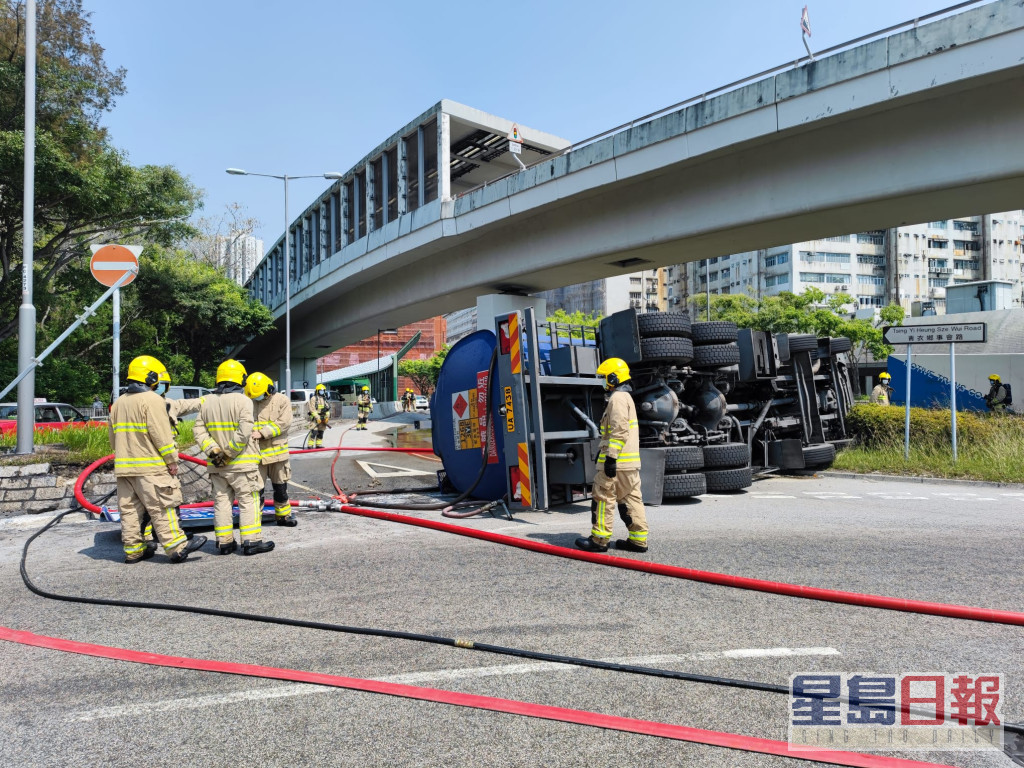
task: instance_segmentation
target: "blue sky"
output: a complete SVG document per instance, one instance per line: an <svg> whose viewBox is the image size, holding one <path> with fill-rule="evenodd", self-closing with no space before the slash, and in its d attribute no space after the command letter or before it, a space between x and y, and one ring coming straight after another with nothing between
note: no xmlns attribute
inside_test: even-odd
<svg viewBox="0 0 1024 768"><path fill-rule="evenodd" d="M218 219L228 204L237 203L262 224L257 232L269 244L282 232L283 200L280 181L226 175L226 167L289 175L344 172L386 138L443 97L576 141L711 89L803 56L798 20L805 0L721 0L714 2L648 0L644 3L517 0L509 3L425 2L352 3L345 0L174 0L84 0L109 65L126 67L128 92L105 119L115 145L127 152L133 164L173 164L207 194L204 215ZM814 52L948 6L951 0L809 0ZM298 214L329 182L313 178L290 183L291 213Z"/></svg>

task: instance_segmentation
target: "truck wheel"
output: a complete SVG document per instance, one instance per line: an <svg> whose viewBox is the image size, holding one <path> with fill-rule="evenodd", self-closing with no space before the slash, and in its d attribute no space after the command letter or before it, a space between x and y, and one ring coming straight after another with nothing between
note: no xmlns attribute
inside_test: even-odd
<svg viewBox="0 0 1024 768"><path fill-rule="evenodd" d="M696 368L720 368L738 364L740 359L739 347L734 343L729 344L711 344L695 347L691 365Z"/></svg>
<svg viewBox="0 0 1024 768"><path fill-rule="evenodd" d="M830 350L832 354L850 351L852 348L852 343L850 339L846 337L836 337L831 339L830 344Z"/></svg>
<svg viewBox="0 0 1024 768"><path fill-rule="evenodd" d="M703 459L705 468L740 468L750 466L750 450L746 443L727 443L715 445L708 445L703 447Z"/></svg>
<svg viewBox="0 0 1024 768"><path fill-rule="evenodd" d="M706 463L702 448L698 446L672 446L659 449L665 452L665 474L671 473L688 472L702 469Z"/></svg>
<svg viewBox="0 0 1024 768"><path fill-rule="evenodd" d="M727 321L707 321L692 323L692 337L695 345L714 344L728 344L737 341L737 327L735 323Z"/></svg>
<svg viewBox="0 0 1024 768"><path fill-rule="evenodd" d="M663 492L663 497L667 499L692 497L704 494L707 490L704 473L688 473L682 474L666 475L664 479Z"/></svg>
<svg viewBox="0 0 1024 768"><path fill-rule="evenodd" d="M834 461L836 453L834 444L829 443L804 446L802 450L805 466L809 468L830 466Z"/></svg>
<svg viewBox="0 0 1024 768"><path fill-rule="evenodd" d="M668 336L646 338L640 340L642 361L646 363L674 363L683 365L687 364L692 360L694 351L691 339Z"/></svg>
<svg viewBox="0 0 1024 768"><path fill-rule="evenodd" d="M807 351L815 351L818 347L818 339L816 335L812 334L788 334L789 351L792 353Z"/></svg>
<svg viewBox="0 0 1024 768"><path fill-rule="evenodd" d="M738 468L709 471L705 472L706 485L708 493L737 491L749 487L752 483L752 475L750 467Z"/></svg>
<svg viewBox="0 0 1024 768"><path fill-rule="evenodd" d="M689 337L691 333L691 322L690 315L685 312L651 312L643 314L638 314L637 319L640 338L665 337Z"/></svg>

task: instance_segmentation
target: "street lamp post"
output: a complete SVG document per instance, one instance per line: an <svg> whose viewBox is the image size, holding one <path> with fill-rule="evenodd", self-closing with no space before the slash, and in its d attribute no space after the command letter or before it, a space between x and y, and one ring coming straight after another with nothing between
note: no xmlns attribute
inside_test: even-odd
<svg viewBox="0 0 1024 768"><path fill-rule="evenodd" d="M296 176L268 174L249 172L236 168L229 168L225 171L231 175L260 176L282 180L284 185L284 220L283 253L285 296L285 391L291 396L292 383L291 372L291 359L290 286L291 258L289 247L289 236L290 222L288 210L288 182L293 179L322 178L336 180L343 178L343 174L333 172L316 175L306 175Z"/></svg>
<svg viewBox="0 0 1024 768"><path fill-rule="evenodd" d="M392 329L377 329L377 381L378 393L380 393L380 373L381 345L381 340L380 338L382 333L388 335L397 335L397 329L390 328Z"/></svg>

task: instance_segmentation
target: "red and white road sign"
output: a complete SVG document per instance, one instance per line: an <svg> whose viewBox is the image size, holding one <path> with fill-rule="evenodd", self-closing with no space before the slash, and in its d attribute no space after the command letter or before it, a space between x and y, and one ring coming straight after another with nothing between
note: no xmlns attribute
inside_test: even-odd
<svg viewBox="0 0 1024 768"><path fill-rule="evenodd" d="M121 288L132 282L138 274L138 257L143 250L143 246L131 245L105 244L107 245L91 245L93 253L90 262L90 270L93 276L102 284L111 288L126 272L130 273L128 279L121 284Z"/></svg>

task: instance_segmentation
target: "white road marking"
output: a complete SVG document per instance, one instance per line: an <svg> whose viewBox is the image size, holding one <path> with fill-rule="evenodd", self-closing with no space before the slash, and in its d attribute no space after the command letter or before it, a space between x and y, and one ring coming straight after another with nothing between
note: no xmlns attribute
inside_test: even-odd
<svg viewBox="0 0 1024 768"><path fill-rule="evenodd" d="M105 719L136 718L140 715L202 708L337 691L334 687L303 684L288 684L231 693L173 699L128 705L107 707L73 713L67 720L74 722L88 722ZM638 665L669 664L679 662L736 659L824 656L838 656L841 652L831 647L784 648L736 649L714 652L701 652L688 654L623 657L604 660L613 663ZM376 679L382 682L412 684L553 671L573 671L583 669L579 666L550 662L536 662L496 666L438 670L395 675Z"/></svg>
<svg viewBox="0 0 1024 768"><path fill-rule="evenodd" d="M373 478L397 477L410 476L435 476L434 472L411 469L402 467L361 460L356 460L356 463L360 465L365 472ZM387 472L380 472L370 467L384 467L395 471Z"/></svg>
<svg viewBox="0 0 1024 768"><path fill-rule="evenodd" d="M792 499L797 498L790 495L768 494L761 494L753 493L749 494L754 498L765 499Z"/></svg>
<svg viewBox="0 0 1024 768"><path fill-rule="evenodd" d="M831 493L804 492L808 495L819 500L839 500L860 499L860 496L843 494Z"/></svg>
<svg viewBox="0 0 1024 768"><path fill-rule="evenodd" d="M872 493L871 495L875 496L879 500L899 501L914 500L928 500L928 497L924 496L898 495L891 495L884 493Z"/></svg>

